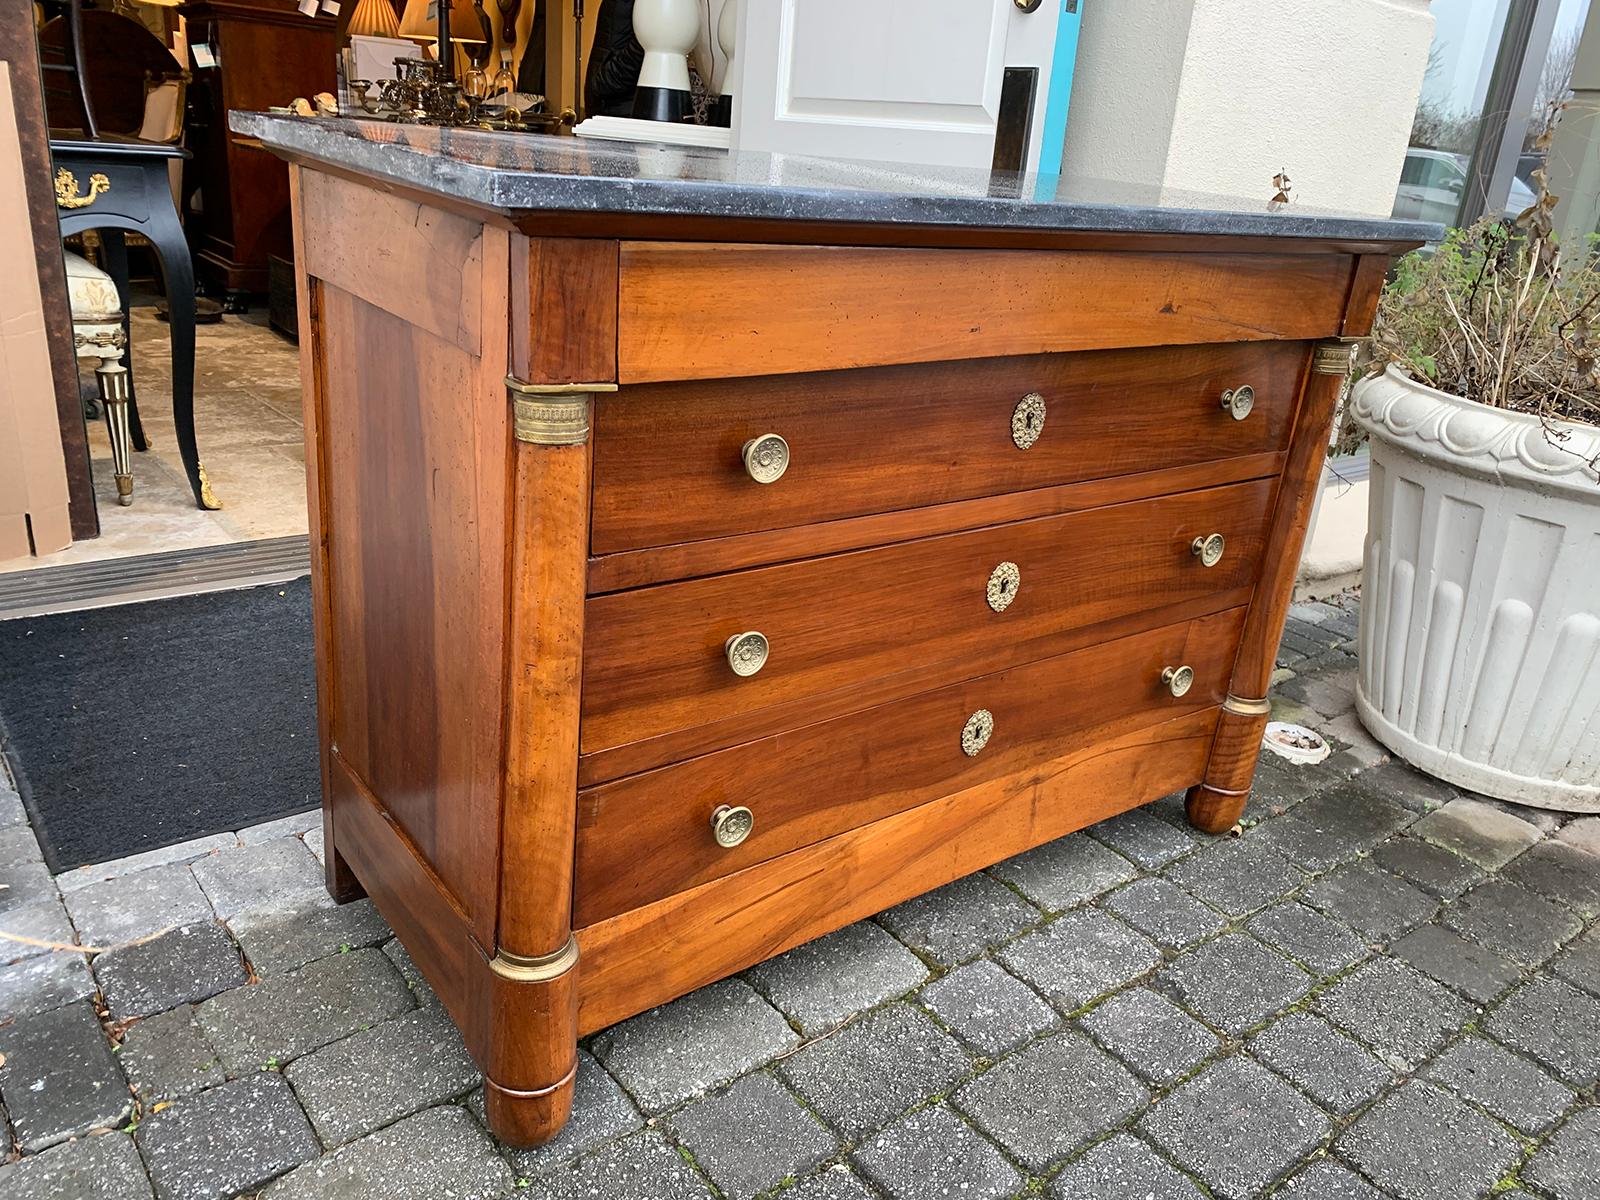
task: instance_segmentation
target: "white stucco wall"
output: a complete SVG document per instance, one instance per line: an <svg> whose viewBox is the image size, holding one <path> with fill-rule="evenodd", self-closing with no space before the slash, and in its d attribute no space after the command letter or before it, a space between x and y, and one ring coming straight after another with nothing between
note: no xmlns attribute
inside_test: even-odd
<svg viewBox="0 0 1600 1200"><path fill-rule="evenodd" d="M1281 168L1292 177L1296 201L1307 206L1386 216L1390 214L1434 27L1427 0L1091 0L1085 7L1064 164L1066 173L1268 201L1274 176Z"/></svg>

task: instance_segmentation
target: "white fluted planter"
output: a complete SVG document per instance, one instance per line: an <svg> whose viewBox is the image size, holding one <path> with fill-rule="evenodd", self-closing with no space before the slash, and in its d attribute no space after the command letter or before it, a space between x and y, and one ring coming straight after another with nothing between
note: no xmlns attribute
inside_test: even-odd
<svg viewBox="0 0 1600 1200"><path fill-rule="evenodd" d="M1600 812L1600 482L1587 462L1600 453L1600 428L1573 424L1563 445L1551 444L1537 418L1487 408L1415 382L1393 367L1356 385L1351 401L1356 418L1370 435L1372 466L1359 643L1358 712L1369 731L1399 756L1440 779L1498 798L1569 811Z"/></svg>

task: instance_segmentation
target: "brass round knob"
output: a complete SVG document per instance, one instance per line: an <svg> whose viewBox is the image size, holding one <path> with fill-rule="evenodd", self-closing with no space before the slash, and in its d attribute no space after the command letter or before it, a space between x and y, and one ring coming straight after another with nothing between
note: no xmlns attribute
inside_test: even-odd
<svg viewBox="0 0 1600 1200"><path fill-rule="evenodd" d="M997 565L991 573L986 586L986 598L988 605L994 612L999 613L1008 608L1020 590L1020 570L1014 562L1006 561Z"/></svg>
<svg viewBox="0 0 1600 1200"><path fill-rule="evenodd" d="M978 709L970 715L963 728L961 735L961 748L967 756L976 756L987 744L994 730L994 718L988 709Z"/></svg>
<svg viewBox="0 0 1600 1200"><path fill-rule="evenodd" d="M1163 682L1167 686L1174 697L1183 697L1190 689L1194 681L1194 670L1187 665L1182 665L1175 668L1170 666L1164 669L1161 677Z"/></svg>
<svg viewBox="0 0 1600 1200"><path fill-rule="evenodd" d="M1042 433L1046 417L1046 402L1040 393L1034 392L1024 396L1014 407L1011 422L1011 433L1014 444L1019 450L1026 450L1036 443Z"/></svg>
<svg viewBox="0 0 1600 1200"><path fill-rule="evenodd" d="M1191 546L1193 555L1200 560L1201 565L1208 568L1217 565L1222 559L1225 548L1225 537L1218 532L1209 535L1195 538Z"/></svg>
<svg viewBox="0 0 1600 1200"><path fill-rule="evenodd" d="M766 636L757 631L747 631L728 638L725 644L725 653L729 666L736 675L743 677L752 676L761 670L768 659L770 647Z"/></svg>
<svg viewBox="0 0 1600 1200"><path fill-rule="evenodd" d="M786 471L790 462L790 449L784 438L774 433L766 433L746 441L741 452L745 469L752 480L760 484L770 484L777 481Z"/></svg>
<svg viewBox="0 0 1600 1200"><path fill-rule="evenodd" d="M718 845L724 848L736 847L748 838L753 828L753 813L748 807L739 806L719 805L711 815L710 823L713 835Z"/></svg>
<svg viewBox="0 0 1600 1200"><path fill-rule="evenodd" d="M1242 385L1237 388L1226 390L1222 393L1220 407L1236 420L1241 421L1247 418L1253 409L1254 399L1253 387L1249 385Z"/></svg>

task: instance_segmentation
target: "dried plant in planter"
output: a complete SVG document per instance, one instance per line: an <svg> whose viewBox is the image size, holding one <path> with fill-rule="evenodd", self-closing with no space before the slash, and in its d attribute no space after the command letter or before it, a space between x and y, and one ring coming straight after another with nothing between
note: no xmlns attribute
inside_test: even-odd
<svg viewBox="0 0 1600 1200"><path fill-rule="evenodd" d="M1566 262L1553 234L1552 219L1556 198L1547 192L1542 168L1534 172L1538 201L1514 221L1487 218L1466 229L1453 230L1431 256L1415 252L1402 259L1379 304L1368 371L1377 372L1394 363L1416 380L1485 405L1540 416L1551 440L1558 444L1568 437L1555 420L1600 425L1600 256L1574 255ZM1346 413L1336 448L1353 449L1363 436Z"/></svg>

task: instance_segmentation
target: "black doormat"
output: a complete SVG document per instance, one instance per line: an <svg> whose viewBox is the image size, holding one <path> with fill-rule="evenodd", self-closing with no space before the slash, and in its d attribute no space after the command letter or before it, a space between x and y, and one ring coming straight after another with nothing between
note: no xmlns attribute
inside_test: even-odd
<svg viewBox="0 0 1600 1200"><path fill-rule="evenodd" d="M0 622L0 740L51 869L59 872L250 825L313 808L321 802L309 579L288 583Z"/></svg>

